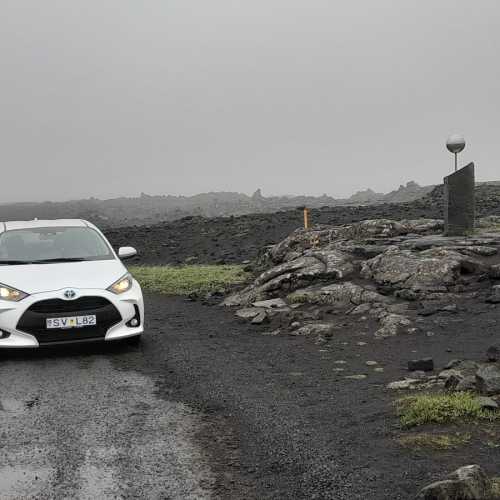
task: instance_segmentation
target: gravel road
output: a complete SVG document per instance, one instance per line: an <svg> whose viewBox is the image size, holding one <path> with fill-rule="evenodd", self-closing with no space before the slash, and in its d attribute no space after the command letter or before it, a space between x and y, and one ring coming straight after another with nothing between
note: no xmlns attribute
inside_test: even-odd
<svg viewBox="0 0 500 500"><path fill-rule="evenodd" d="M368 324L340 330L328 345L317 345L305 337L263 335L269 327L240 323L230 310L177 298L147 296L148 329L141 346L99 345L1 354L0 361L0 499L204 499L319 499L408 500L420 487L467 463L478 463L493 475L500 460L500 448L487 445L488 437L469 427L472 439L466 448L439 452L403 449L396 441L401 432L393 405L394 394L384 388L387 383L404 377L406 360L431 355L439 367L454 358L482 359L486 347L498 339L498 309L484 305L474 312L465 303L456 315L426 317L421 329L434 331L433 337L404 335L380 341L374 340ZM385 371L377 373L365 363L373 359ZM365 373L363 380L345 378Z"/></svg>
<svg viewBox="0 0 500 500"><path fill-rule="evenodd" d="M4 355L0 368L0 412L1 426L0 495L2 499L54 499L175 498L198 499L209 498L213 477L205 454L192 437L201 424L198 415L184 404L167 400L158 396L154 377L135 371L148 361L139 351L128 355L123 349L106 347L102 353L97 346L79 353L75 348L25 355L17 355L7 361ZM112 361L125 355L127 359L122 368Z"/></svg>

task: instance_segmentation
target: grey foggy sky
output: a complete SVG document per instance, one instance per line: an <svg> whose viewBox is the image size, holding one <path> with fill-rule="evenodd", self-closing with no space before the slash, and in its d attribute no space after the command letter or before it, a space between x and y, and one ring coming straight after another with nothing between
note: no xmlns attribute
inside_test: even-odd
<svg viewBox="0 0 500 500"><path fill-rule="evenodd" d="M461 161L476 160L478 180L500 180L498 165L500 105L500 3L496 0L245 0L140 0L0 0L0 158L2 173L0 201L59 199L148 194L181 194L225 190L250 193L261 186L264 194L323 194L342 197L367 186L385 192L412 178L422 184L439 183L452 168L452 158L443 145L449 133L463 133L469 142Z"/></svg>

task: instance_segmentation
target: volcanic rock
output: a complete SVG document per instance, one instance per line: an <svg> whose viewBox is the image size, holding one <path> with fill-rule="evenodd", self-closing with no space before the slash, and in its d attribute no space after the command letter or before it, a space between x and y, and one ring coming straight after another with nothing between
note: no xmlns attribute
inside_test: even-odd
<svg viewBox="0 0 500 500"><path fill-rule="evenodd" d="M488 396L498 394L500 394L500 368L496 365L486 365L479 368L476 374L476 385L478 392L484 395Z"/></svg>
<svg viewBox="0 0 500 500"><path fill-rule="evenodd" d="M500 264L495 265L491 266L490 271L490 277L494 279L500 279Z"/></svg>
<svg viewBox="0 0 500 500"><path fill-rule="evenodd" d="M493 399L489 397L483 397L485 396L481 397L476 397L477 404L478 402L482 409L491 410L498 410L499 406L497 402Z"/></svg>
<svg viewBox="0 0 500 500"><path fill-rule="evenodd" d="M251 323L255 325L259 325L269 321L269 319L265 311L261 311L263 312L259 312L251 321Z"/></svg>
<svg viewBox="0 0 500 500"><path fill-rule="evenodd" d="M378 338L383 338L397 335L404 327L408 327L411 323L409 319L401 314L389 313L382 312L379 316L379 320L381 327L375 332L374 336Z"/></svg>
<svg viewBox="0 0 500 500"><path fill-rule="evenodd" d="M253 267L261 271L253 283L225 299L224 304L230 306L251 306L265 309L267 319L279 315L280 328L290 331L290 325L298 322L293 331L315 322L326 322L330 317L335 325L343 315L352 323L355 319L349 315L359 315L363 323L373 317L380 323L374 337L389 337L404 332L411 333L418 330L411 327L416 314L428 316L438 312L457 313L461 299L479 297L488 283L485 279L492 265L485 265L485 258L497 252L500 245L500 233L479 233L469 237L445 237L435 233L443 229L443 221L434 219L400 220L372 219L345 225L332 226L318 225L309 230L297 229L279 243L265 249ZM475 382L475 372L459 370L447 383L449 388L471 388ZM308 327L298 334L308 334ZM420 303L410 305L408 301L416 301ZM492 297L497 293L494 287Z"/></svg>
<svg viewBox="0 0 500 500"><path fill-rule="evenodd" d="M492 488L493 488L492 482L478 465L470 465L461 468L450 474L446 480L435 482L423 488L414 499L416 500L489 500L493 498Z"/></svg>
<svg viewBox="0 0 500 500"><path fill-rule="evenodd" d="M282 299L281 298L277 298L275 299L271 299L263 301L258 301L253 303L252 305L257 308L282 308L287 306L286 302Z"/></svg>
<svg viewBox="0 0 500 500"><path fill-rule="evenodd" d="M498 347L496 346L490 346L487 350L486 355L487 361L490 362L497 362L500 358L500 351Z"/></svg>
<svg viewBox="0 0 500 500"><path fill-rule="evenodd" d="M410 389L414 387L414 385L418 384L422 381L420 379L412 378L407 378L405 379L392 382L387 385L387 388L393 390L405 390Z"/></svg>
<svg viewBox="0 0 500 500"><path fill-rule="evenodd" d="M292 332L291 334L301 336L318 335L326 337L330 337L335 329L335 325L329 323L314 322L316 323L309 323L300 327Z"/></svg>
<svg viewBox="0 0 500 500"><path fill-rule="evenodd" d="M353 272L353 266L349 257L338 250L331 249L318 252L314 252L306 256L302 256L275 266L264 272L249 286L225 299L224 304L228 306L237 305L245 305L275 297L281 293L288 293L307 284L314 280L342 278Z"/></svg>
<svg viewBox="0 0 500 500"><path fill-rule="evenodd" d="M447 364L447 368L439 373L438 378L444 382L444 386L447 390L454 391L476 390L476 373L480 366L476 362L467 360L454 360Z"/></svg>
<svg viewBox="0 0 500 500"><path fill-rule="evenodd" d="M289 301L302 303L330 305L337 307L357 306L361 304L388 303L388 298L371 289L368 289L350 282L342 282L344 283L333 284L322 286L313 286L303 289L298 290L287 297Z"/></svg>
<svg viewBox="0 0 500 500"><path fill-rule="evenodd" d="M493 286L490 294L488 298L487 297L487 302L495 304L500 302L500 285L496 285L494 286Z"/></svg>
<svg viewBox="0 0 500 500"><path fill-rule="evenodd" d="M475 245L477 246L472 246L461 248L456 248L456 250L464 254L469 255L475 255L486 256L486 257L495 255L499 252L497 248L483 245Z"/></svg>
<svg viewBox="0 0 500 500"><path fill-rule="evenodd" d="M471 258L454 251L443 248L434 248L420 252L409 250L403 250L394 246L389 248L386 252L363 263L361 273L362 277L373 280L381 285L387 286L395 290L400 289L408 289L414 292L446 292L449 286L455 285L462 271L473 272L481 268L481 264Z"/></svg>
<svg viewBox="0 0 500 500"><path fill-rule="evenodd" d="M235 315L240 318L243 319L251 320L262 312L264 311L264 309L255 307L250 307L248 308L243 308L236 311Z"/></svg>
<svg viewBox="0 0 500 500"><path fill-rule="evenodd" d="M414 360L408 361L408 370L411 371L423 371L425 372L434 370L434 363L432 358L423 358L425 359Z"/></svg>

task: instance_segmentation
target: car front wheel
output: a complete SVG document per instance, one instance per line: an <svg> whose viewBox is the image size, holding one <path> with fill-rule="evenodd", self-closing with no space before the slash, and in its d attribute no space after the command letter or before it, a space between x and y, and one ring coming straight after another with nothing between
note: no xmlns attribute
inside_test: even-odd
<svg viewBox="0 0 500 500"><path fill-rule="evenodd" d="M141 335L136 335L125 339L126 344L133 346L136 346L140 344L141 340Z"/></svg>

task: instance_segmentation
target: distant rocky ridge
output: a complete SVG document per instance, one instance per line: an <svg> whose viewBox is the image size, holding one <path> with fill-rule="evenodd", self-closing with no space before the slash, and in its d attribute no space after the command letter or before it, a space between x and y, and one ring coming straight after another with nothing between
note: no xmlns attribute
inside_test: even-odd
<svg viewBox="0 0 500 500"><path fill-rule="evenodd" d="M145 264L220 263L239 263L256 258L261 248L266 245L276 244L293 231L303 225L302 213L297 208L264 213L256 213L237 216L207 218L199 216L186 217L182 219L151 224L131 225L127 227L120 226L104 228L107 236L115 248L127 245L135 246L140 253L135 262ZM335 225L349 224L370 219L379 219L405 220L425 218L443 219L443 189L439 186L424 197L407 203L381 203L360 205L328 206L313 208L310 212L310 221L312 225L320 224ZM490 215L500 216L500 185L487 185L476 186L476 214L478 218Z"/></svg>
<svg viewBox="0 0 500 500"><path fill-rule="evenodd" d="M0 220L18 220L68 218L82 218L93 222L104 228L109 228L138 225L147 226L181 219L185 217L202 217L206 218L247 215L252 214L268 214L304 206L315 210L328 207L379 207L385 205L414 203L413 208L421 207L427 209L434 206L434 212L440 212L443 201L443 186L420 186L415 182L411 181L386 194L377 193L370 189L360 191L345 199L337 199L324 195L318 197L308 196L277 196L265 197L259 188L252 196L239 193L229 192L205 193L192 196L152 196L145 194L135 198L120 198L101 200L94 198L64 202L20 203L0 204ZM478 183L476 187L476 198L483 213L488 213L488 208L496 208L500 199L500 181Z"/></svg>
<svg viewBox="0 0 500 500"><path fill-rule="evenodd" d="M233 192L221 192L207 193L190 196L152 196L142 193L140 197L130 198L124 197L106 200L101 200L94 198L64 202L16 203L0 205L0 220L17 220L65 218L84 218L105 227L153 224L163 221L172 221L188 216L214 217L258 213L269 213L304 206L311 208L319 208L325 206L367 205L383 203L394 203L409 202L420 198L431 192L434 186L421 186L412 181L387 194L377 193L370 189L358 192L346 199L337 199L326 195L318 196L263 196L260 188L251 196Z"/></svg>

